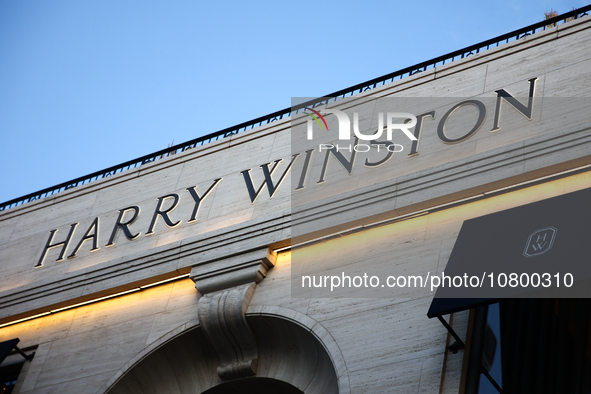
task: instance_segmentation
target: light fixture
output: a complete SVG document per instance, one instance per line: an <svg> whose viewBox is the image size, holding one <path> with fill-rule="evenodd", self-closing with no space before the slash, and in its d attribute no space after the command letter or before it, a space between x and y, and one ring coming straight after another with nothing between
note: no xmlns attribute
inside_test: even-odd
<svg viewBox="0 0 591 394"><path fill-rule="evenodd" d="M0 324L0 328L16 324L22 322L34 319L56 313L66 310L78 307L113 298L127 294L139 291L151 287L162 284L189 277L190 273L163 280L146 285L135 288L125 291L101 297L87 301L51 310L50 311L16 320L2 324Z"/></svg>

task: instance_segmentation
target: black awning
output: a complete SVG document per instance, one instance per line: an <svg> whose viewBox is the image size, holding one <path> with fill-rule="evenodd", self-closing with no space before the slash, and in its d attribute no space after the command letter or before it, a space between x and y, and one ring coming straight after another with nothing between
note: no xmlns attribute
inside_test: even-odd
<svg viewBox="0 0 591 394"><path fill-rule="evenodd" d="M17 344L18 344L19 340L20 339L17 338L6 341L0 343L0 364L4 361L9 354L15 349Z"/></svg>
<svg viewBox="0 0 591 394"><path fill-rule="evenodd" d="M35 354L34 352L29 355L25 354L17 345L20 340L16 338L6 341L0 343L0 364L2 364L8 355L14 350L20 354L26 360L31 361Z"/></svg>
<svg viewBox="0 0 591 394"><path fill-rule="evenodd" d="M431 318L461 311L478 307L478 306L487 305L498 301L498 299L476 299L454 298L440 298L434 297L427 314L429 318Z"/></svg>
<svg viewBox="0 0 591 394"><path fill-rule="evenodd" d="M461 229L443 274L451 279L438 288L428 313L429 318L492 303L502 298L591 298L591 188L571 193L465 221ZM461 286L455 287L452 283L454 279ZM512 273L516 280L510 282Z"/></svg>

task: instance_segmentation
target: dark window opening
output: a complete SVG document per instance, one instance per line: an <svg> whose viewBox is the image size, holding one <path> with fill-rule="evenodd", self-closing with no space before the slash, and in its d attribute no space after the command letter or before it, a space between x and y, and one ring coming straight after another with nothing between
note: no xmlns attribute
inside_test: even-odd
<svg viewBox="0 0 591 394"><path fill-rule="evenodd" d="M466 378L466 394L522 393L551 394L583 394L591 393L591 299L515 299L503 300L498 303L477 308L474 312L474 318L468 372Z"/></svg>
<svg viewBox="0 0 591 394"><path fill-rule="evenodd" d="M24 364L24 361L0 367L0 394L11 394L17 382L18 377Z"/></svg>
<svg viewBox="0 0 591 394"><path fill-rule="evenodd" d="M31 350L35 350L37 346L21 349L16 345L20 342L19 338L15 338L0 343L0 394L7 394L12 393L17 383L18 378L25 362L33 359L35 352L31 352ZM29 354L25 353L27 350Z"/></svg>

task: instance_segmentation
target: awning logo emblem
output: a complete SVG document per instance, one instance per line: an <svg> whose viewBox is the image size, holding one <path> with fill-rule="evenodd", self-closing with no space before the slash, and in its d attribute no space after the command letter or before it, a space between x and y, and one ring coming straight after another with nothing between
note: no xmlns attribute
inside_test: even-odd
<svg viewBox="0 0 591 394"><path fill-rule="evenodd" d="M550 250L552 247L558 230L553 227L547 227L536 231L530 235L526 244L523 254L526 257L531 257L543 254Z"/></svg>

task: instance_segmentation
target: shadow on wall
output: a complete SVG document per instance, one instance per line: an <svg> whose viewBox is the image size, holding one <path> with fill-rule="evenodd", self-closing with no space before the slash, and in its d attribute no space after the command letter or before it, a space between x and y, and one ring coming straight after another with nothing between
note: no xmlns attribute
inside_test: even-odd
<svg viewBox="0 0 591 394"><path fill-rule="evenodd" d="M335 370L329 356L320 342L307 330L291 322L282 319L265 316L248 316L247 321L256 337L259 351L258 356L258 366L256 376L222 382L217 373L219 362L217 354L202 332L201 328L192 329L166 343L134 366L117 382L108 390L108 394L194 393L213 394L240 393L245 394L254 393L261 394L281 392L287 394L330 394L339 392Z"/></svg>

